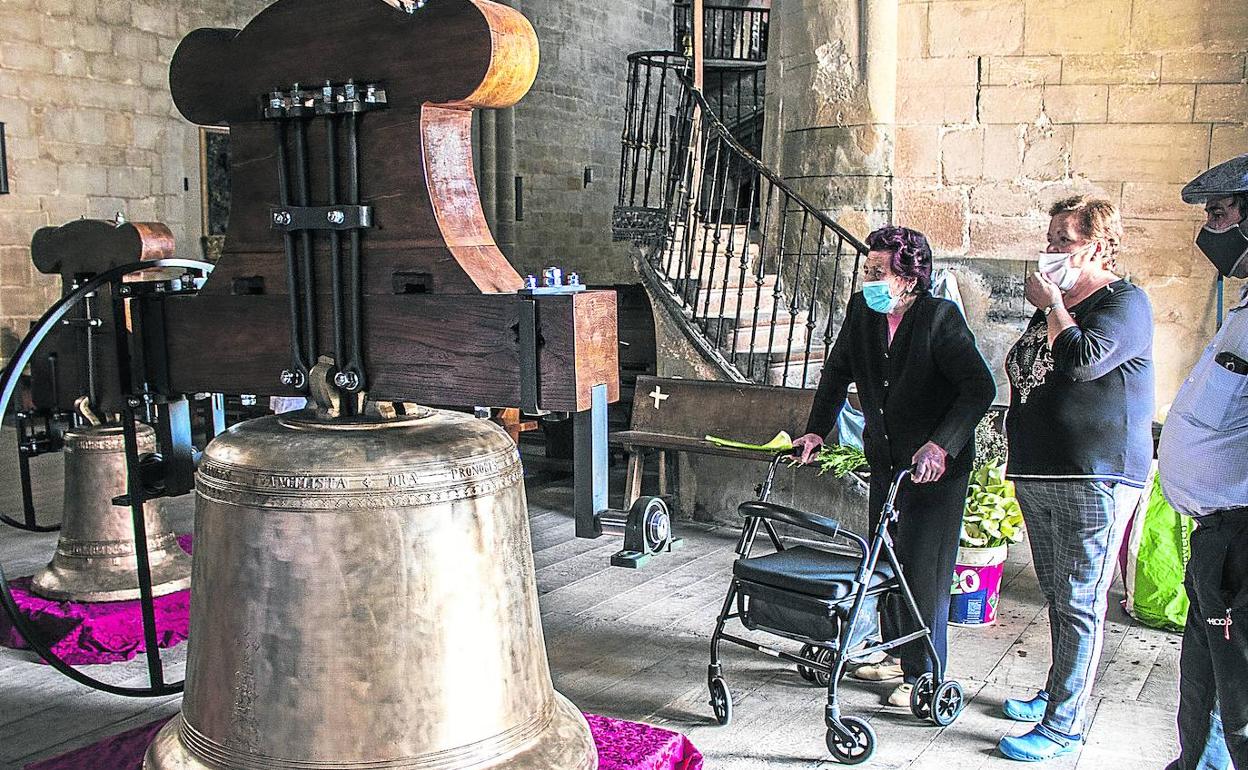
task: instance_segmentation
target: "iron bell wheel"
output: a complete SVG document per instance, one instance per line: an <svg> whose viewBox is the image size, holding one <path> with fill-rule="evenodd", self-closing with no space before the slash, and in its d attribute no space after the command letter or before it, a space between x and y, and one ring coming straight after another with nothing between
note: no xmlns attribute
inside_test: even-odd
<svg viewBox="0 0 1248 770"><path fill-rule="evenodd" d="M928 719L932 713L931 707L935 690L933 674L929 672L921 675L914 683L910 696L910 708L915 717L922 720Z"/></svg>
<svg viewBox="0 0 1248 770"><path fill-rule="evenodd" d="M876 736L870 724L861 718L849 716L840 720L842 726L851 734L852 738L844 737L831 727L826 731L825 741L828 749L835 759L843 764L857 765L866 761L875 753Z"/></svg>
<svg viewBox="0 0 1248 770"><path fill-rule="evenodd" d="M710 679L708 683L710 694L710 703L717 723L722 726L726 726L731 722L732 714L732 699L724 678L716 676Z"/></svg>
<svg viewBox="0 0 1248 770"><path fill-rule="evenodd" d="M938 725L943 727L952 724L957 718L964 706L964 693L959 683L952 680L946 680L936 689L931 702L931 719Z"/></svg>
<svg viewBox="0 0 1248 770"><path fill-rule="evenodd" d="M212 272L214 265L201 261L174 258L136 262L118 266L99 274L78 286L45 311L11 355L8 366L0 374L0 415L7 414L22 374L47 336L67 314L89 295L94 295L106 286L120 285L126 275L143 271L174 268L205 275ZM79 683L100 691L128 697L150 697L176 694L183 690L183 681L165 681L162 670L151 666L150 660L159 656L159 650L148 650L149 678L146 686L123 686L98 679L67 663L53 652L42 635L19 610L14 599L9 581L0 564L0 606L9 616L14 627L23 637L32 651L57 671ZM144 620L145 633L152 631Z"/></svg>

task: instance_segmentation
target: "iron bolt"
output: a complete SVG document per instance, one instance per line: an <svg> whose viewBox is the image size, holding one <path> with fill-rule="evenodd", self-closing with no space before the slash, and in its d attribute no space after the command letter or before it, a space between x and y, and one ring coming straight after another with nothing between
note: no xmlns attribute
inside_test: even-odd
<svg viewBox="0 0 1248 770"><path fill-rule="evenodd" d="M291 212L283 210L284 211L275 211L273 214L273 221L275 225L284 226L291 224L292 220Z"/></svg>
<svg viewBox="0 0 1248 770"><path fill-rule="evenodd" d="M345 215L343 211L339 210L332 210L327 213L327 218L330 223L337 225L343 224L345 221Z"/></svg>
<svg viewBox="0 0 1248 770"><path fill-rule="evenodd" d="M284 385L298 389L303 387L305 380L304 374L300 371L288 369L284 369L280 376L280 382Z"/></svg>
<svg viewBox="0 0 1248 770"><path fill-rule="evenodd" d="M356 372L350 371L340 371L335 374L334 379L335 386L342 389L353 391L359 386L359 376Z"/></svg>
<svg viewBox="0 0 1248 770"><path fill-rule="evenodd" d="M142 403L141 399L134 397L128 397L127 400L127 405L132 408L138 408Z"/></svg>

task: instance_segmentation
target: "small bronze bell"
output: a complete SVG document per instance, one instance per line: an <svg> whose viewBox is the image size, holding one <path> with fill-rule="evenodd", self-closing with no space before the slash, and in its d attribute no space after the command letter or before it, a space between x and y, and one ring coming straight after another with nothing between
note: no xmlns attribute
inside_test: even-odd
<svg viewBox="0 0 1248 770"><path fill-rule="evenodd" d="M113 498L127 493L123 427L91 425L66 432L64 440L64 502L61 531L54 556L48 565L33 576L32 591L45 598L83 602L105 602L139 598L139 592L132 514L129 507L113 505ZM191 581L191 557L177 544L176 535L165 520L160 499L145 503L145 517L153 595L158 596L188 588ZM136 426L138 453L143 454L156 452L155 430L141 423Z"/></svg>

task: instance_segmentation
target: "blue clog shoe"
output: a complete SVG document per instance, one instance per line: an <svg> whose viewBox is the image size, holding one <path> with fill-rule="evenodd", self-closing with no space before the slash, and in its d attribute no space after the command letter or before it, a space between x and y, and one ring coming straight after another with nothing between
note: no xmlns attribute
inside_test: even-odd
<svg viewBox="0 0 1248 770"><path fill-rule="evenodd" d="M997 748L1007 758L1018 761L1034 762L1043 761L1068 754L1077 750L1082 741L1081 736L1069 736L1041 725L1037 726L1022 736L1007 736L1001 739Z"/></svg>
<svg viewBox="0 0 1248 770"><path fill-rule="evenodd" d="M1003 708L1004 715L1013 720L1023 722L1040 722L1044 717L1048 704L1049 694L1044 690L1040 690L1033 698L1026 700L1010 698L1005 700Z"/></svg>

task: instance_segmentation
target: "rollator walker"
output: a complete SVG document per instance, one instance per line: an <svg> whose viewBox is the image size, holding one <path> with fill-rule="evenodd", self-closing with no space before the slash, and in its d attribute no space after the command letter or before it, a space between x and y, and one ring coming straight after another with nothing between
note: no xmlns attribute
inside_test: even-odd
<svg viewBox="0 0 1248 770"><path fill-rule="evenodd" d="M868 541L831 518L768 502L778 464L791 455L783 454L775 457L759 490L761 499L740 504L738 511L746 519L737 547L732 580L711 638L711 660L708 671L709 702L720 725L730 723L733 705L720 660L720 641L726 641L794 663L803 679L828 688L825 716L827 749L842 764L859 764L872 757L877 737L866 719L841 715L837 687L849 664L922 638L933 668L914 683L909 707L915 716L945 727L953 722L965 705L961 684L947 678L897 559L888 526L899 518L895 500L901 483L911 475L911 467L898 472L891 483L878 525ZM904 603L916 630L886 642L866 638L873 626L864 615L875 612L882 597L895 593ZM726 623L737 618L743 626L804 644L798 654L763 645L725 632ZM804 545L785 546L776 532L775 521L824 537L823 548ZM756 557L750 554L760 528L765 530L776 552Z"/></svg>

